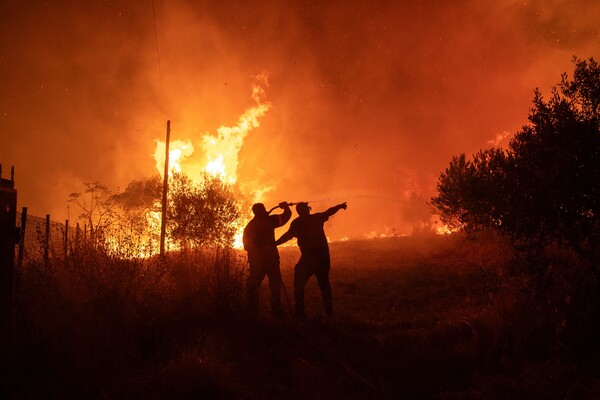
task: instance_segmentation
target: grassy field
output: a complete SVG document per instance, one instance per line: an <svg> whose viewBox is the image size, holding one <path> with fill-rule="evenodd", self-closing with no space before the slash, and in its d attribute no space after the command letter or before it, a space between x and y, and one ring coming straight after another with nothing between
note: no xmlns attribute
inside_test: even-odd
<svg viewBox="0 0 600 400"><path fill-rule="evenodd" d="M456 236L426 236L340 242L331 245L334 318L325 318L315 278L308 282L306 296L308 321L274 320L268 313L268 290L265 281L261 293L261 315L257 321L245 318L244 282L247 271L243 254L232 252L189 252L171 255L164 261L137 262L117 260L89 252L55 263L48 269L31 262L23 271L17 299L10 393L14 398L152 398L247 399L360 399L599 398L600 388L596 349L582 351L571 343L586 343L587 327L575 324L583 318L566 318L579 304L567 272L573 260L555 254L551 265L560 271L559 278L548 278L547 292L531 284L531 279L514 273L518 260L507 245L491 236L475 241ZM299 255L296 247L281 248L282 275L291 302L293 267Z"/></svg>

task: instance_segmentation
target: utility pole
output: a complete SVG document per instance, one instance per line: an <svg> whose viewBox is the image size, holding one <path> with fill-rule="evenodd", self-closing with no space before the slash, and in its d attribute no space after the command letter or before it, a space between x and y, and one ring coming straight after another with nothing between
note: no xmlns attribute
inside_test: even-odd
<svg viewBox="0 0 600 400"><path fill-rule="evenodd" d="M170 133L170 119L167 122L167 129L165 147L164 175L163 182L162 205L161 226L160 249L160 255L163 256L165 251L166 226L167 206L168 181L169 163L169 155Z"/></svg>

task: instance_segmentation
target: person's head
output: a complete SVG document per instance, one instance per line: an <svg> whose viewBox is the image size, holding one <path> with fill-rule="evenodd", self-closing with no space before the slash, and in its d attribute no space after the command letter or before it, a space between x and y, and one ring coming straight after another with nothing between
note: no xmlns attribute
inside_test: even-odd
<svg viewBox="0 0 600 400"><path fill-rule="evenodd" d="M255 216L261 217L262 216L267 216L268 214L264 205L265 204L259 203L257 203L252 206L252 210Z"/></svg>
<svg viewBox="0 0 600 400"><path fill-rule="evenodd" d="M296 210L299 216L300 215L301 216L310 214L311 207L305 202L299 202L296 206Z"/></svg>

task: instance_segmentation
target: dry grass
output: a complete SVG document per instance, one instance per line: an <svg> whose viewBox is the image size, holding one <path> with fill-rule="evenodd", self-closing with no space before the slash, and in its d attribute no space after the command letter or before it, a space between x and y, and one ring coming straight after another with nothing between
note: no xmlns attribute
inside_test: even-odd
<svg viewBox="0 0 600 400"><path fill-rule="evenodd" d="M588 304L588 313L597 310L585 289L585 279L573 259L559 251L549 256L550 271L545 273L543 282L516 272L520 261L503 241L490 235L475 241L457 237L431 236L333 243L331 247L332 261L331 273L335 318L324 317L316 281L312 279L307 286L307 321L275 320L268 315L268 288L263 284L260 320L252 321L245 319L243 294L246 270L244 255L234 252L187 252L171 255L165 260L123 261L89 251L52 264L50 270L37 263L28 264L21 278L15 328L12 392L15 398L61 397L65 398L364 399L427 398L450 399L491 398L597 398L599 385L595 357L586 357L573 343L594 331L579 306ZM294 247L281 249L282 272L288 295L292 297L293 266L299 255ZM571 307L562 300L569 293Z"/></svg>

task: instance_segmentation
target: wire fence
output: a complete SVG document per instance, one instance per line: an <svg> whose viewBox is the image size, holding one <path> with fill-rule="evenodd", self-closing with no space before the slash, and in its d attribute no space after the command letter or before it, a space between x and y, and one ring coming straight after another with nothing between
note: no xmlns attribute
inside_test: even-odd
<svg viewBox="0 0 600 400"><path fill-rule="evenodd" d="M19 249L23 252L22 257L25 262L42 260L46 257L56 257L60 252L61 246L64 246L65 226L57 222L48 220L48 224L45 218L27 215L24 222L22 212L17 212L17 225L21 230L25 224L23 242Z"/></svg>
<svg viewBox="0 0 600 400"><path fill-rule="evenodd" d="M23 265L32 262L43 262L47 263L51 260L64 259L83 249L93 247L97 249L100 245L105 253L123 258L144 257L155 254L158 250L159 243L157 238L144 235L132 229L119 224L105 229L101 233L92 231L87 225L66 221L62 222L52 221L49 215L42 217L29 215L20 211L17 215L17 226L21 231L24 226L24 234L21 242L17 248L19 264Z"/></svg>

